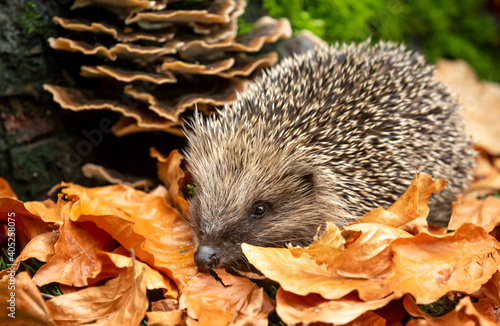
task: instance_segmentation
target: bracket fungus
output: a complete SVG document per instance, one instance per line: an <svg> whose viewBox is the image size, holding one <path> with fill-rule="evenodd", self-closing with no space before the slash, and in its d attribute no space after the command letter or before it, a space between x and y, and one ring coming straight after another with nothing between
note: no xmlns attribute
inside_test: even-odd
<svg viewBox="0 0 500 326"><path fill-rule="evenodd" d="M192 3L186 1L106 0L75 0L71 18L53 17L54 22L62 28L64 35L48 40L51 47L56 50L80 53L81 62L80 73L82 77L94 79L93 90L44 84L44 89L52 94L54 99L61 107L75 111L105 109L121 113L124 117L114 125L113 132L119 136L142 131L159 130L182 135L182 113L187 109L197 107L206 113L213 112L212 106L219 106L230 103L236 99L236 93L244 90L249 78L257 69L274 65L278 59L278 53L263 50L263 46L291 36L291 27L286 19L277 20L270 17L263 17L256 21L253 30L238 36L238 17L243 14L246 4L244 0L216 0Z"/></svg>

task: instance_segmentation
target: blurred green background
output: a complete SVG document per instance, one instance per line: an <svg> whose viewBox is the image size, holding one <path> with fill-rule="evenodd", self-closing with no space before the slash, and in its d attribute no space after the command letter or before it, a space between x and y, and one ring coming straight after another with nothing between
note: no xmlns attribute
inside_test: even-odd
<svg viewBox="0 0 500 326"><path fill-rule="evenodd" d="M474 68L481 79L500 81L500 0L404 0L359 0L355 1L337 0L269 0L255 1L249 0L249 11L259 3L272 17L288 17L295 32L306 29L331 43L338 41L361 41L371 36L373 41L381 39L407 43L411 48L420 50L425 53L429 61L433 62L440 57L465 60Z"/></svg>

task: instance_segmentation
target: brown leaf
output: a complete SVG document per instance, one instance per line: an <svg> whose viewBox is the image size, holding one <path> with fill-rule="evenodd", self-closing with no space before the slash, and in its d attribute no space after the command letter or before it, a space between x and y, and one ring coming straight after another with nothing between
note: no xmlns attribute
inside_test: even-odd
<svg viewBox="0 0 500 326"><path fill-rule="evenodd" d="M424 319L426 323L419 323L415 325L444 326L452 325L471 326L477 325L488 326L498 325L498 324L489 320L484 316L480 314L472 303L469 296L461 299L453 311L439 317L433 317L428 315L421 310L415 302L412 297L407 295L402 302L409 314L415 317L419 317Z"/></svg>
<svg viewBox="0 0 500 326"><path fill-rule="evenodd" d="M359 279L343 277L327 270L327 266L318 263L313 259L304 254L296 259L288 248L265 248L253 246L245 243L242 246L243 251L249 262L253 265L267 277L279 283L284 290L303 296L314 293L318 294L327 299L340 299L354 290L358 290L359 296L363 301L376 300L382 299L393 292L387 287L383 279Z"/></svg>
<svg viewBox="0 0 500 326"><path fill-rule="evenodd" d="M345 325L348 326L363 326L367 325L374 326L384 326L388 325L386 320L384 318L373 312L369 311L357 318L353 321Z"/></svg>
<svg viewBox="0 0 500 326"><path fill-rule="evenodd" d="M481 227L487 232L492 231L500 222L500 199L493 196L489 196L485 200L481 200L467 197L457 196L457 200L452 205L452 215L449 224L448 229L455 230L465 223L471 223Z"/></svg>
<svg viewBox="0 0 500 326"><path fill-rule="evenodd" d="M223 270L216 270L221 281L216 280L213 276L209 274L199 273L189 281L179 300L179 306L181 310L186 310L189 318L197 320L200 325L260 325L264 326L268 324L267 315L273 310L274 306L269 298L263 293L263 289L258 287L249 280L229 274Z"/></svg>
<svg viewBox="0 0 500 326"><path fill-rule="evenodd" d="M4 178L0 177L0 197L6 197L18 200L17 196L12 189L9 184Z"/></svg>
<svg viewBox="0 0 500 326"><path fill-rule="evenodd" d="M185 324L182 311L177 310L175 311L157 311L147 312L146 315L148 319L148 326L161 326L170 325L183 326L187 324Z"/></svg>
<svg viewBox="0 0 500 326"><path fill-rule="evenodd" d="M23 248L31 239L40 234L52 231L53 227L50 224L43 221L37 216L29 212L21 201L5 197L1 197L0 200L0 220L3 221L15 224L16 246L18 248Z"/></svg>
<svg viewBox="0 0 500 326"><path fill-rule="evenodd" d="M428 304L434 302L450 291L456 291L471 293L478 290L482 284L486 283L496 271L500 260L499 254L500 250L500 244L480 227L468 223L462 225L457 231L441 236L434 236L423 233L410 238L400 238L393 241L390 245L394 255L392 272L386 279L387 284L400 296L409 293L414 296L419 304Z"/></svg>
<svg viewBox="0 0 500 326"><path fill-rule="evenodd" d="M197 271L193 257L194 251L190 226L186 222L175 209L167 205L163 198L124 186L112 186L93 188L87 188L76 185L63 184L67 187L61 191L76 200L72 212L72 220L79 221L92 221L109 234L128 250L134 249L137 258L172 278L181 290L187 282Z"/></svg>
<svg viewBox="0 0 500 326"><path fill-rule="evenodd" d="M60 236L54 247L55 253L47 263L39 269L32 280L39 286L54 282L80 287L88 285L88 278L93 278L99 271L98 259L96 253L98 250L111 251L118 246L116 241L108 234L104 231L98 228L94 223L88 222L74 222L70 220L70 215L64 216L64 222L60 229Z"/></svg>
<svg viewBox="0 0 500 326"><path fill-rule="evenodd" d="M487 319L496 323L497 325L500 324L500 306L497 301L495 301L491 299L485 298L487 299L481 299L477 301L479 302L472 303L473 306L478 313L478 314L483 316ZM469 307L468 309L469 311L473 311L474 310Z"/></svg>
<svg viewBox="0 0 500 326"><path fill-rule="evenodd" d="M17 271L20 266L21 262L31 258L34 258L38 260L43 262L47 262L55 253L54 245L57 241L59 237L59 232L55 231L51 232L48 232L38 235L31 240L23 249L19 255L15 259L13 263L11 268ZM9 268L0 272L0 278L4 278L9 270Z"/></svg>
<svg viewBox="0 0 500 326"><path fill-rule="evenodd" d="M393 240L402 237L410 237L411 235L404 231L383 225L370 223L356 224L345 227L341 235L337 226L332 223L328 222L327 227L325 232L309 246L305 248L289 248L295 258L303 254L312 259L319 265L324 265L329 272L339 277L358 279L373 279L385 277L392 264L392 252L387 245ZM344 263L347 261L351 262L348 264ZM346 242L344 250L344 241Z"/></svg>
<svg viewBox="0 0 500 326"><path fill-rule="evenodd" d="M43 221L47 223L53 223L58 225L62 225L63 221L60 216L65 216L65 214L68 214L72 207L72 202L67 202L59 198L57 204L49 199L42 202L25 202L24 205L27 210L31 213L39 217Z"/></svg>
<svg viewBox="0 0 500 326"><path fill-rule="evenodd" d="M281 287L276 295L277 305L277 312L280 318L288 325L307 324L319 322L326 323L331 323L337 325L343 325L355 321L358 317L357 325L362 325L361 319L375 321L377 325L385 325L385 319L379 316L377 318L371 315L365 316L361 318L366 312L383 307L395 298L393 295L387 297L379 300L365 302L360 300L353 295L349 295L343 298L336 300L328 300L316 294L310 294L306 296L301 296L285 291ZM372 323L366 323L364 325L373 325ZM382 320L384 324L379 324Z"/></svg>
<svg viewBox="0 0 500 326"><path fill-rule="evenodd" d="M146 294L146 288L145 267L139 274L134 267L128 267L120 272L119 276L109 281L103 286L86 288L74 293L58 296L46 302L51 317L60 325L73 325L94 322L92 325L139 325L144 317L148 306L148 300Z"/></svg>
<svg viewBox="0 0 500 326"><path fill-rule="evenodd" d="M179 304L177 300L173 299L163 299L157 301L151 302L151 310L154 311L163 311L161 312L167 311L171 311L178 310L179 308Z"/></svg>
<svg viewBox="0 0 500 326"><path fill-rule="evenodd" d="M412 183L407 190L387 211L380 207L366 214L354 223L376 223L394 227L398 227L407 223L419 217L427 217L429 213L428 201L432 193L439 192L444 188L447 182L441 179L432 180L431 175L421 174L416 174Z"/></svg>
<svg viewBox="0 0 500 326"><path fill-rule="evenodd" d="M433 225L428 223L427 218L428 217L422 216L403 225L399 227L399 228L408 232L414 235L421 233L427 233L435 235L439 235L446 234L449 228Z"/></svg>
<svg viewBox="0 0 500 326"><path fill-rule="evenodd" d="M177 290L174 284L169 278L142 262L137 260L134 261L131 257L109 252L100 251L96 252L97 261L101 264L100 269L100 273L94 278L88 281L92 285L93 285L104 279L117 277L122 269L135 266L136 274L139 274L145 268L145 276L146 288L150 290L157 289L165 289L170 296L177 296Z"/></svg>
<svg viewBox="0 0 500 326"><path fill-rule="evenodd" d="M500 272L498 271L493 274L490 280L481 286L480 290L471 293L471 297L478 298L478 299L483 298L487 298L493 301L498 306L500 306Z"/></svg>
<svg viewBox="0 0 500 326"><path fill-rule="evenodd" d="M48 308L37 287L30 277L28 272L21 272L14 277L0 281L0 300L2 303L2 313L0 313L0 325L21 326L27 325L36 326L56 325L50 316ZM14 276L15 273L9 274Z"/></svg>
<svg viewBox="0 0 500 326"><path fill-rule="evenodd" d="M157 165L158 177L168 189L169 195L169 204L179 210L184 216L188 216L188 201L183 197L182 192L183 181L186 175L187 171L184 171L181 167L182 162L184 161L184 157L176 150L172 151L167 158L163 157L155 148L150 148L150 156L157 159Z"/></svg>

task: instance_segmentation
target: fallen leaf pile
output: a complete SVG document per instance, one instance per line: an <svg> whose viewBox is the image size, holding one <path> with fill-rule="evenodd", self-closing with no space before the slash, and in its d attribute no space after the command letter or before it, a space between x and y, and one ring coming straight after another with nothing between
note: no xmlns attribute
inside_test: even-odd
<svg viewBox="0 0 500 326"><path fill-rule="evenodd" d="M183 168L183 158L176 150L166 158L153 149L151 153L158 161L159 176L165 185L147 193L122 185L92 188L63 183L57 202L20 202L6 181L0 178L0 218L2 222L2 239L9 238L9 227L15 227L15 254L6 256L8 267L0 272L0 300L5 303L15 291L15 319L1 313L1 325L139 325L145 317L150 325L268 325L268 314L274 311L288 325L320 323L344 325L495 325L500 322L500 237L497 226L500 222L500 199L490 195L483 200L459 197L453 208L453 214L449 229L428 226L425 219L429 212L427 202L432 193L439 192L447 183L442 180L433 180L427 175L417 175L406 193L387 210L380 208L368 213L357 222L341 229L330 223L309 247L265 248L244 244L242 248L249 261L266 277L280 285L274 301L250 279L215 269L216 276L198 272L193 260L193 245L190 227L184 218L188 207L184 186L190 175ZM44 263L32 276L26 271L15 273L22 262L32 258ZM428 310L429 305L444 300L455 303L441 315ZM40 292L39 287L56 284L63 294L55 296Z"/></svg>

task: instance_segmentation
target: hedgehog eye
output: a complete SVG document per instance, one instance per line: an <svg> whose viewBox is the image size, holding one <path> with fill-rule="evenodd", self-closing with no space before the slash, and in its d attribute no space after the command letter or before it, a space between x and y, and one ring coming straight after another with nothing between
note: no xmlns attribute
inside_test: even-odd
<svg viewBox="0 0 500 326"><path fill-rule="evenodd" d="M256 217L256 218L264 216L267 213L268 209L268 205L264 203L260 202L254 205L253 210L251 214L252 217Z"/></svg>

